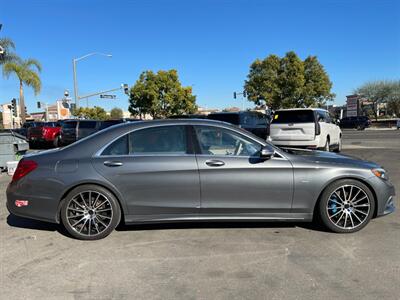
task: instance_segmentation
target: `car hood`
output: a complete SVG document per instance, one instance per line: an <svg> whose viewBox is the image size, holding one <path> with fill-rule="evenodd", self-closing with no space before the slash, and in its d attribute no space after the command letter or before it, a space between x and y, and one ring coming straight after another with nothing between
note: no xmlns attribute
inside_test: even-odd
<svg viewBox="0 0 400 300"><path fill-rule="evenodd" d="M293 158L298 161L314 163L318 164L322 164L339 165L353 167L372 169L373 168L379 168L380 166L374 162L367 161L356 157L339 154L330 152L313 150L296 149L292 149L288 152L291 156L295 156Z"/></svg>

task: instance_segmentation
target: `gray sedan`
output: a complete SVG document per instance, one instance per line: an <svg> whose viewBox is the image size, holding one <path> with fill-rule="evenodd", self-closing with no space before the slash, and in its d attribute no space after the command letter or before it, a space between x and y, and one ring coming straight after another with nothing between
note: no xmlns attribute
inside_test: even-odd
<svg viewBox="0 0 400 300"><path fill-rule="evenodd" d="M356 232L368 224L371 218L385 215L394 211L394 187L390 182L384 169L374 163L332 153L291 149L280 149L237 127L221 122L206 120L159 120L117 125L86 138L66 147L24 157L20 162L7 191L7 207L11 214L56 223L62 223L74 238L90 240L99 239L109 235L121 221L128 223L193 221L240 221L244 220L265 221L311 221L316 218L332 231L342 233Z"/></svg>

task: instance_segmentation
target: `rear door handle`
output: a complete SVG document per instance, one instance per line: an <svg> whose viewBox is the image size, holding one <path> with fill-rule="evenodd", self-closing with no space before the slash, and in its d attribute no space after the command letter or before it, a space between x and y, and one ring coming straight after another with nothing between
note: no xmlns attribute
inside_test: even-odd
<svg viewBox="0 0 400 300"><path fill-rule="evenodd" d="M123 164L122 162L118 161L106 161L105 160L104 165L110 167L115 167L122 166Z"/></svg>
<svg viewBox="0 0 400 300"><path fill-rule="evenodd" d="M222 161L218 160L207 160L205 163L209 166L214 167L218 167L223 166L226 164Z"/></svg>

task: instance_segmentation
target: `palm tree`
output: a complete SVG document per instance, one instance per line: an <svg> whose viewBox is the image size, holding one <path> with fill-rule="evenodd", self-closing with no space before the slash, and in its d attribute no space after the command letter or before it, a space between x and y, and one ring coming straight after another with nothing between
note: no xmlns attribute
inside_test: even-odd
<svg viewBox="0 0 400 300"><path fill-rule="evenodd" d="M11 74L15 74L18 78L20 83L20 98L19 102L20 108L20 113L22 124L26 121L25 108L23 86L25 85L33 88L35 95L39 93L41 89L41 81L38 72L41 72L41 65L36 59L31 59L23 60L17 57L11 61L6 62L3 66L3 73L4 77L8 78ZM36 69L34 71L33 67Z"/></svg>
<svg viewBox="0 0 400 300"><path fill-rule="evenodd" d="M15 60L16 56L12 51L13 50L15 50L15 45L13 41L11 39L7 38L0 38L0 65L1 65L9 61Z"/></svg>

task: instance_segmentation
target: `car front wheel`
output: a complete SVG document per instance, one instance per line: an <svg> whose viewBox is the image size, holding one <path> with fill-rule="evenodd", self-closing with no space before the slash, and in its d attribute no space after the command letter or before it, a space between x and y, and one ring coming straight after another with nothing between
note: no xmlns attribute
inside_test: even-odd
<svg viewBox="0 0 400 300"><path fill-rule="evenodd" d="M103 238L109 235L119 223L121 218L121 211L117 200L112 193L102 187L94 185L84 185L76 188L71 191L63 202L61 209L61 219L64 226L69 233L75 238L83 240L95 240Z"/></svg>
<svg viewBox="0 0 400 300"><path fill-rule="evenodd" d="M368 224L373 215L375 208L374 198L369 188L362 183L356 180L347 179L335 182L328 186L323 193L320 200L318 210L320 219L325 226L333 232L342 233L352 233L360 230Z"/></svg>

